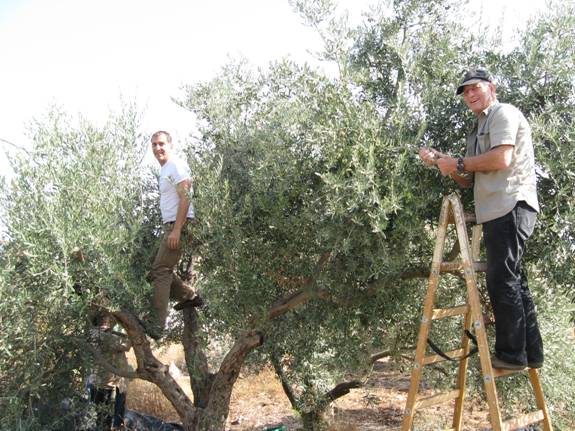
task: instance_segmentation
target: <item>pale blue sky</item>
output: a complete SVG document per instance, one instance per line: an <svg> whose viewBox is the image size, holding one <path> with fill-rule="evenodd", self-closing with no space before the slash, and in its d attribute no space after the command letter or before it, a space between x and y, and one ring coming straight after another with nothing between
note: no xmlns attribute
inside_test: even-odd
<svg viewBox="0 0 575 431"><path fill-rule="evenodd" d="M145 111L143 127L147 133L160 128L172 131L176 139L184 139L194 126L191 114L173 104L170 98L181 94L179 86L211 78L231 57L243 56L256 65L264 65L273 60L288 56L298 61L313 61L307 50L319 50L322 44L314 31L302 25L299 17L291 10L288 0L54 0L0 0L0 56L2 64L0 75L0 138L26 147L25 123L43 114L51 104L57 104L72 114L80 113L85 117L96 122L104 121L109 111L119 105L120 96L137 102ZM544 5L545 0L518 1L477 0L472 2L477 11L470 11L470 19L498 22L504 20L509 31L531 13ZM340 0L341 8L350 10L352 21L359 22L361 13L378 0ZM2 153L16 150L0 141L0 167L2 174L8 170ZM483 5L483 15L478 12Z"/></svg>
<svg viewBox="0 0 575 431"><path fill-rule="evenodd" d="M17 9L23 6L25 2L21 0L2 0L0 3L0 23L11 16Z"/></svg>
<svg viewBox="0 0 575 431"><path fill-rule="evenodd" d="M80 112L88 118L103 121L110 109L118 105L121 96L136 100L147 111L144 120L146 128L174 130L176 136L185 137L192 125L190 115L170 102L170 97L180 95L179 85L210 79L231 57L244 56L255 64L262 65L287 55L301 61L309 59L306 49L320 49L319 39L311 29L302 26L286 0L212 0L208 1L166 0L161 2L149 0L19 0L0 0L0 58L4 59L0 75L0 97L4 102L0 107L0 137L23 145L22 123L43 114L52 103L61 105L73 114Z"/></svg>

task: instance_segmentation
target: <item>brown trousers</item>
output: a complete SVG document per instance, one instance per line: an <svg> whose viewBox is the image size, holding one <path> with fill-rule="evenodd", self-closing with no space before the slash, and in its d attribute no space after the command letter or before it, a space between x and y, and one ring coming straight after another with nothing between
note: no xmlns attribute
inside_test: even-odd
<svg viewBox="0 0 575 431"><path fill-rule="evenodd" d="M186 228L183 229L179 247L176 249L170 249L167 242L168 238L174 224L164 224L161 242L150 272L150 278L154 288L152 304L156 314L155 321L160 331L164 329L168 313L169 300L171 299L179 302L193 298L196 294L193 288L185 283L176 275L174 271L182 255L182 246L188 243L188 234Z"/></svg>

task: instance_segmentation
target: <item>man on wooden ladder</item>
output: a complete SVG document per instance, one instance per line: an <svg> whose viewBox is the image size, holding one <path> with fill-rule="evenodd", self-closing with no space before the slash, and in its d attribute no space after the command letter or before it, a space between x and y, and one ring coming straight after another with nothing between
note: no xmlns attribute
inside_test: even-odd
<svg viewBox="0 0 575 431"><path fill-rule="evenodd" d="M534 156L530 127L522 113L515 106L497 102L496 87L490 75L484 69L473 69L466 72L457 90L456 95L462 94L464 102L477 118L475 130L467 137L467 148L465 157L454 158L433 149L421 148L418 155L426 165L436 165L444 176L448 175L464 188L473 186L477 224L482 224L487 258L487 286L495 317L496 336L495 351L491 358L493 368L515 370L520 370L526 367L539 368L543 365L543 347L534 305L525 274L521 264L526 241L532 233L539 208L536 191L536 178Z"/></svg>

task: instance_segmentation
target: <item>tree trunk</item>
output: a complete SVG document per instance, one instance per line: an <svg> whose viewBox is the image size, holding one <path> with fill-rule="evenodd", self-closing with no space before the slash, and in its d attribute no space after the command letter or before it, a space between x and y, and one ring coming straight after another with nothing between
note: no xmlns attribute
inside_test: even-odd
<svg viewBox="0 0 575 431"><path fill-rule="evenodd" d="M185 326L183 343L194 396L193 403L186 395L168 372L168 367L157 360L153 353L143 327L133 314L125 311L115 312L114 315L126 330L134 348L137 364L136 373L130 373L129 377L141 378L157 385L176 410L186 431L223 431L229 411L229 406L232 390L248 354L263 343L263 337L258 331L249 331L238 338L224 359L217 373L209 373L207 359L201 347L200 336L197 321L197 313L195 309L184 309L184 322Z"/></svg>
<svg viewBox="0 0 575 431"><path fill-rule="evenodd" d="M141 321L129 311L124 310L112 313L125 329L132 343L137 363L137 370L128 377L144 379L157 385L176 410L186 431L223 431L229 412L229 406L232 390L248 354L263 343L263 335L256 330L249 330L238 338L222 362L219 370L215 373L209 372L207 357L203 349L197 311L193 308L183 309L184 323L183 345L194 397L193 401L188 398L168 372L168 367L156 359L153 353ZM288 312L315 298L325 299L327 295L325 291L313 292L302 290L273 304L267 314L267 318L271 320ZM323 429L321 414L312 413L307 415L307 422L317 424L309 429L318 430ZM324 253L318 264L319 272L329 257L329 253Z"/></svg>
<svg viewBox="0 0 575 431"><path fill-rule="evenodd" d="M258 332L254 331L246 333L238 338L231 349L225 357L217 373L210 373L208 369L207 358L201 346L200 331L197 318L197 312L194 308L184 309L184 334L183 339L186 361L191 379L195 410L192 421L183 425L187 430L202 431L224 431L225 423L229 413L229 406L232 390L248 354L263 343L263 337Z"/></svg>
<svg viewBox="0 0 575 431"><path fill-rule="evenodd" d="M129 312L123 311L112 313L126 330L132 345L136 359L137 365L135 376L153 383L159 387L163 394L173 406L184 423L189 422L194 415L194 407L192 402L168 372L168 367L159 361L154 355L151 348L143 327L135 315Z"/></svg>
<svg viewBox="0 0 575 431"><path fill-rule="evenodd" d="M304 431L325 431L328 426L327 422L324 417L325 410L318 410L310 412L301 413Z"/></svg>
<svg viewBox="0 0 575 431"><path fill-rule="evenodd" d="M209 396L213 381L214 375L209 372L207 357L202 347L197 311L192 308L184 311L184 330L182 343L184 348L185 358L191 382L190 381L194 398L193 401L195 407L200 408L205 408L208 404Z"/></svg>

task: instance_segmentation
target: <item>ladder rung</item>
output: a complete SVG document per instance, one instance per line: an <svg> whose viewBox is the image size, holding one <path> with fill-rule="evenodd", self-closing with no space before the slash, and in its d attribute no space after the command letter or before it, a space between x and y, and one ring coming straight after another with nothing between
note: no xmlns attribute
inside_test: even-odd
<svg viewBox="0 0 575 431"><path fill-rule="evenodd" d="M501 369L497 368L493 368L493 376L497 378L498 377L502 377L518 373L525 371L527 371L527 368L525 368L518 370Z"/></svg>
<svg viewBox="0 0 575 431"><path fill-rule="evenodd" d="M460 390L453 390L453 391L442 393L435 395L419 399L415 402L414 409L418 408L422 408L444 403L452 400L457 398L460 394Z"/></svg>
<svg viewBox="0 0 575 431"><path fill-rule="evenodd" d="M450 261L448 262L442 262L440 265L440 272L454 272L463 270L463 262L457 261ZM473 266L476 272L486 272L487 266L487 262L478 261L474 261Z"/></svg>
<svg viewBox="0 0 575 431"><path fill-rule="evenodd" d="M432 320L436 320L460 315L464 315L469 311L468 305L462 305L455 307L451 308L439 309L434 309L432 315Z"/></svg>
<svg viewBox="0 0 575 431"><path fill-rule="evenodd" d="M476 217L474 213L465 213L464 211L464 219L465 223L476 223ZM453 214L449 213L447 221L451 224L455 224L455 218Z"/></svg>
<svg viewBox="0 0 575 431"><path fill-rule="evenodd" d="M439 355L429 355L425 357L424 356L422 363L423 365L427 365L444 361L446 361L446 359ZM465 355L464 350L465 349L457 349L447 352L445 352L446 355L454 359L458 359L463 357Z"/></svg>
<svg viewBox="0 0 575 431"><path fill-rule="evenodd" d="M515 430L518 428L522 428L528 425L540 422L544 419L544 413L541 409L533 412L525 414L516 418L514 418L504 422L502 429L504 431L508 431Z"/></svg>

